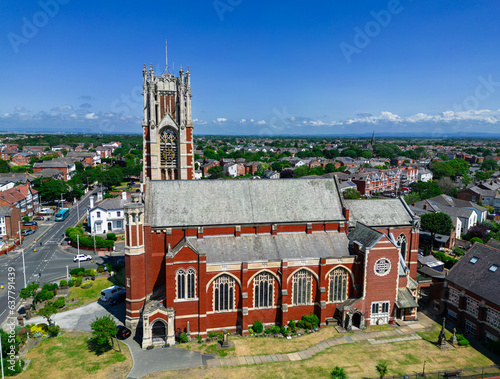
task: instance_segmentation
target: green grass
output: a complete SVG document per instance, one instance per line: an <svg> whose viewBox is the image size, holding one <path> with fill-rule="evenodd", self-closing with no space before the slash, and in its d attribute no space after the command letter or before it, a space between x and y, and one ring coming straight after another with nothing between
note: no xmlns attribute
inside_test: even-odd
<svg viewBox="0 0 500 379"><path fill-rule="evenodd" d="M75 300L78 302L72 304L67 308L63 309L66 310L73 309L90 303L98 300L100 296L101 291L115 284L122 285L120 279L120 274L115 277L98 277L93 283L92 288L84 289L80 287L71 287L68 294L67 301L68 302ZM124 275L124 270L121 270L123 275Z"/></svg>

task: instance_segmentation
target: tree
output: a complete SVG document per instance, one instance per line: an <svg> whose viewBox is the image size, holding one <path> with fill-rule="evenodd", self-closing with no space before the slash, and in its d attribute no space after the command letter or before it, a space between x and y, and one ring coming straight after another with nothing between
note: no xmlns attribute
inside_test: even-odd
<svg viewBox="0 0 500 379"><path fill-rule="evenodd" d="M421 228L431 233L432 243L433 247L435 235L438 234L449 235L451 230L453 227L453 223L450 217L446 214L442 212L438 212L434 213L428 213L421 216Z"/></svg>
<svg viewBox="0 0 500 379"><path fill-rule="evenodd" d="M297 178L309 175L309 168L307 165L303 165L294 169L294 177Z"/></svg>
<svg viewBox="0 0 500 379"><path fill-rule="evenodd" d="M424 200L442 194L442 192L437 182L424 182L418 181L420 182L412 183L411 186L412 192L414 192L418 193L421 199Z"/></svg>
<svg viewBox="0 0 500 379"><path fill-rule="evenodd" d="M57 314L58 310L57 307L54 306L54 302L50 301L49 301L46 306L40 309L37 313L40 316L44 317L49 325L52 325L53 323L52 317L56 314Z"/></svg>
<svg viewBox="0 0 500 379"><path fill-rule="evenodd" d="M27 285L27 287L21 289L20 294L19 296L23 299L25 299L25 300L31 297L33 300L33 306L35 306L34 298L36 294L39 287L39 285L37 283L33 282L31 284Z"/></svg>
<svg viewBox="0 0 500 379"><path fill-rule="evenodd" d="M381 379L384 378L385 374L386 376L388 372L388 366L387 361L379 361L377 365L376 364L376 369Z"/></svg>
<svg viewBox="0 0 500 379"><path fill-rule="evenodd" d="M69 192L69 188L67 183L63 181L59 180L38 178L33 181L33 187L39 192L39 196L45 201L52 202L61 198L61 194L65 195Z"/></svg>
<svg viewBox="0 0 500 379"><path fill-rule="evenodd" d="M421 200L420 195L416 192L412 192L407 195L403 196L403 198L408 205L410 205L420 201Z"/></svg>
<svg viewBox="0 0 500 379"><path fill-rule="evenodd" d="M208 169L209 178L214 179L222 178L224 174L224 170L223 167L219 166L213 166Z"/></svg>
<svg viewBox="0 0 500 379"><path fill-rule="evenodd" d="M344 191L344 199L360 199L361 197L361 196L360 192L353 188L349 188Z"/></svg>
<svg viewBox="0 0 500 379"><path fill-rule="evenodd" d="M325 173L330 173L335 172L335 167L333 163L328 163L326 164L324 169Z"/></svg>
<svg viewBox="0 0 500 379"><path fill-rule="evenodd" d="M441 191L445 194L450 196L454 196L456 195L458 191L452 179L448 177L443 177L438 180L438 185Z"/></svg>
<svg viewBox="0 0 500 379"><path fill-rule="evenodd" d="M110 341L112 341L112 338L116 336L117 332L116 324L114 320L111 316L107 315L106 316L98 317L92 322L91 327L92 332L93 336L89 345L90 349L94 351L99 355L111 349Z"/></svg>
<svg viewBox="0 0 500 379"><path fill-rule="evenodd" d="M493 171L497 170L498 166L498 162L493 159L485 159L481 164L481 169L484 171L488 171L492 170Z"/></svg>
<svg viewBox="0 0 500 379"><path fill-rule="evenodd" d="M0 173L6 173L10 172L10 165L9 167L8 162L2 159L0 159Z"/></svg>
<svg viewBox="0 0 500 379"><path fill-rule="evenodd" d="M337 366L331 371L330 375L332 379L346 379L347 377L347 375L344 369L338 366Z"/></svg>

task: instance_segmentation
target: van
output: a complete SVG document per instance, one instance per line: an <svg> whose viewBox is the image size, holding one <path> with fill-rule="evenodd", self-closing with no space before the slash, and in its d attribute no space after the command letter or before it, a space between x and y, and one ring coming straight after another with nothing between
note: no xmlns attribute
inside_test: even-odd
<svg viewBox="0 0 500 379"><path fill-rule="evenodd" d="M105 289L101 292L101 295L100 300L104 302L107 302L112 298L120 293L125 291L125 288L120 286L115 285Z"/></svg>

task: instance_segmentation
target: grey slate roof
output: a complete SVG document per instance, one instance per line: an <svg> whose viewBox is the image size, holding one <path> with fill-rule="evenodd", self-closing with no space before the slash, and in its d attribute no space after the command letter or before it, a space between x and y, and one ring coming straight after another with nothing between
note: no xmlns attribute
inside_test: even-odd
<svg viewBox="0 0 500 379"><path fill-rule="evenodd" d="M500 268L494 272L488 270L494 264L500 267L500 250L476 242L469 250L450 270L446 278L448 282L453 283L499 306L500 306ZM474 264L470 262L472 257L478 257L478 261Z"/></svg>
<svg viewBox="0 0 500 379"><path fill-rule="evenodd" d="M124 206L127 201L128 200L124 200L121 197L117 198L109 198L104 200L93 208L100 208L106 210L123 210Z"/></svg>
<svg viewBox="0 0 500 379"><path fill-rule="evenodd" d="M486 245L500 250L500 241L493 238L491 238L487 243Z"/></svg>
<svg viewBox="0 0 500 379"><path fill-rule="evenodd" d="M0 206L0 216L10 216L12 211L12 208L8 206Z"/></svg>
<svg viewBox="0 0 500 379"><path fill-rule="evenodd" d="M355 228L348 234L348 239L352 242L356 242L362 245L363 247L368 248L372 247L376 243L383 237L383 234L360 223L357 223Z"/></svg>
<svg viewBox="0 0 500 379"><path fill-rule="evenodd" d="M350 212L349 216L351 221L360 222L368 226L411 225L414 216L406 204L405 204L403 199L399 198L400 199L384 199L362 200L345 200L345 203Z"/></svg>
<svg viewBox="0 0 500 379"><path fill-rule="evenodd" d="M405 288L399 288L398 291L396 303L396 306L401 309L406 308L414 308L418 307L418 305L415 300L411 292L408 288L404 287Z"/></svg>
<svg viewBox="0 0 500 379"><path fill-rule="evenodd" d="M345 220L342 213L341 202L335 180L305 180L281 179L265 181L243 180L159 181L151 181L146 183L147 199L146 207L147 223L153 227L167 227L203 225L234 225L266 223L301 222L319 222L329 220Z"/></svg>
<svg viewBox="0 0 500 379"><path fill-rule="evenodd" d="M233 236L206 236L202 239L192 238L187 239L199 253L206 253L208 263L246 262L250 261L310 258L331 257L345 257L350 255L348 248L348 241L345 233L333 232L319 232L311 234L297 233L287 233L275 235L247 235L237 238Z"/></svg>

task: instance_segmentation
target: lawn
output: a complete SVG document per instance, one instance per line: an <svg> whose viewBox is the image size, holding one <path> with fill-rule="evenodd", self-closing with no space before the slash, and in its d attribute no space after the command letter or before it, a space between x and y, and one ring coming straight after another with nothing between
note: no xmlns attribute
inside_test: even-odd
<svg viewBox="0 0 500 379"><path fill-rule="evenodd" d="M64 309L64 311L80 307L98 300L100 296L102 290L111 286L115 284L123 285L124 270L122 270L114 277L98 277L93 283L92 287L86 289L79 287L71 287L67 298L67 302L76 301L75 303L71 303L69 307Z"/></svg>
<svg viewBox="0 0 500 379"><path fill-rule="evenodd" d="M17 378L90 378L124 378L133 366L132 359L128 348L124 343L120 343L122 354L117 350L111 350L99 356L89 351L86 344L88 337L92 334L84 332L65 332L62 336L42 340L39 346L35 348L31 348L25 359L32 360L25 372L18 375Z"/></svg>
<svg viewBox="0 0 500 379"><path fill-rule="evenodd" d="M337 365L345 369L349 378L377 377L375 366L379 360L387 360L389 365L389 375L415 374L422 371L424 363L426 372L472 367L487 366L494 364L491 360L472 347L442 350L434 344L439 333L439 325L436 325L431 332L419 333L422 337L430 340L418 340L372 345L366 340L360 342L335 346L307 360L295 362L279 362L266 364L220 368L200 368L152 374L145 378L161 378L165 377L188 378L237 378L241 377L252 378L328 378L331 370ZM285 343L294 341L271 340L273 345L282 351L293 351L298 349L292 345L290 347L280 346L280 342ZM250 350L247 354L256 355L263 352ZM279 352L274 348L272 352Z"/></svg>

